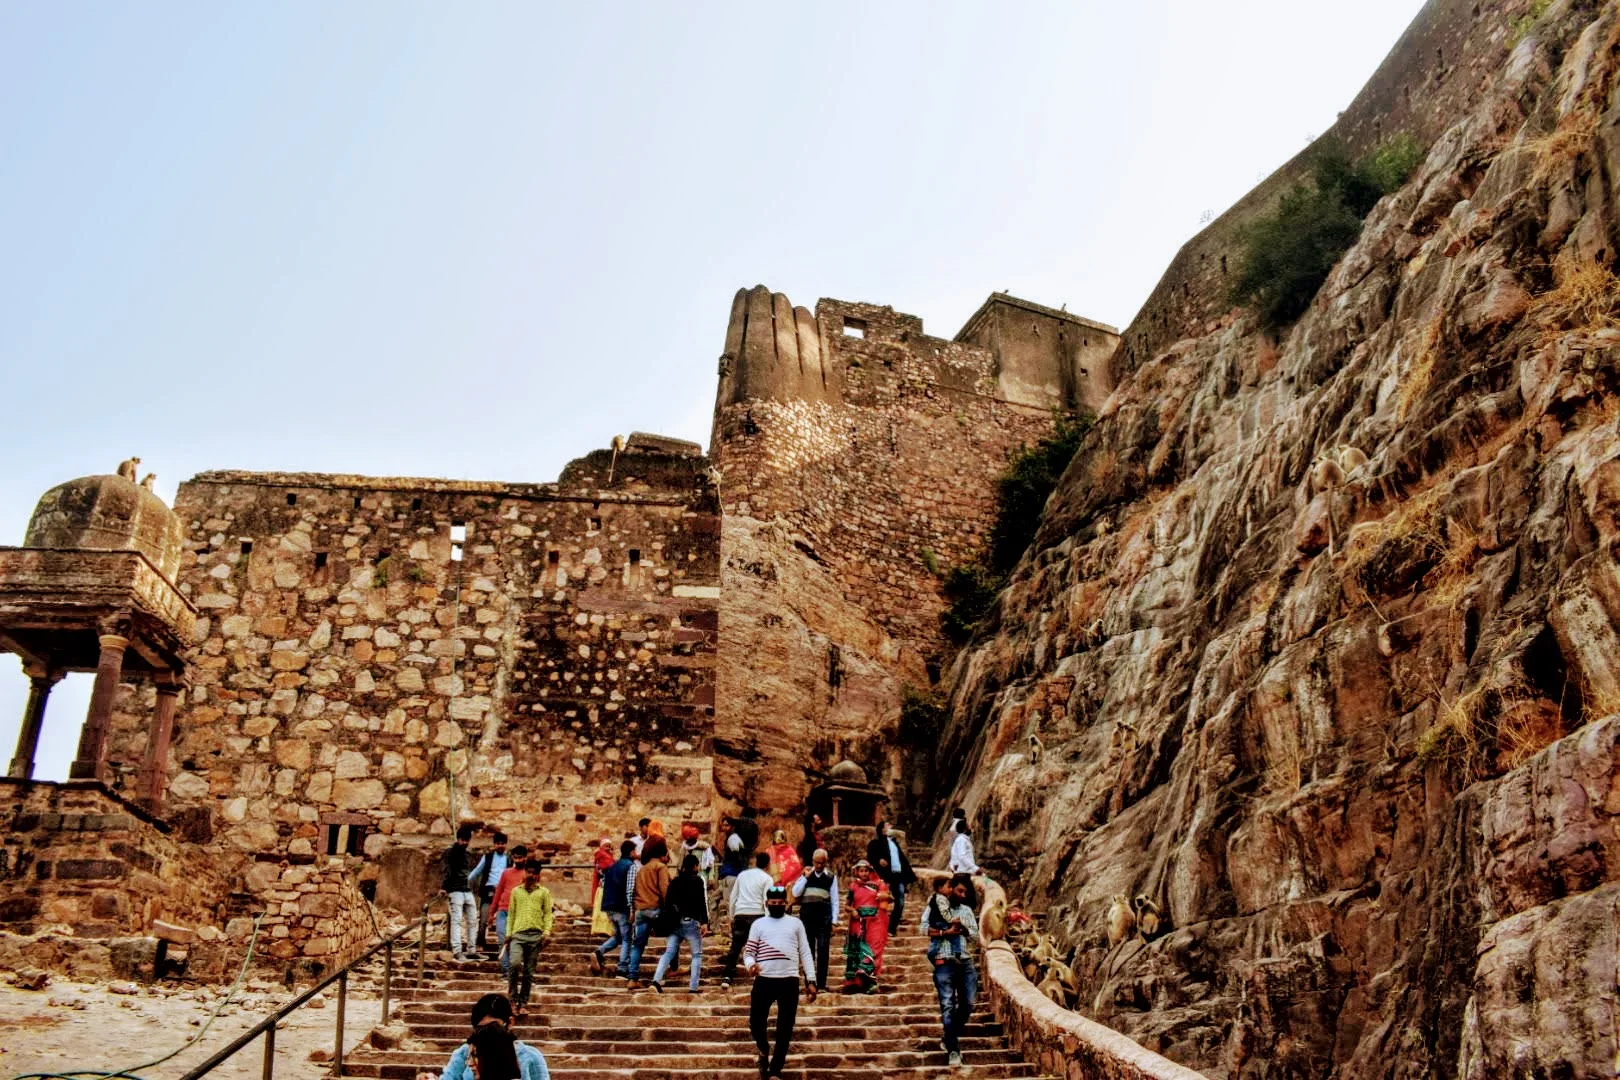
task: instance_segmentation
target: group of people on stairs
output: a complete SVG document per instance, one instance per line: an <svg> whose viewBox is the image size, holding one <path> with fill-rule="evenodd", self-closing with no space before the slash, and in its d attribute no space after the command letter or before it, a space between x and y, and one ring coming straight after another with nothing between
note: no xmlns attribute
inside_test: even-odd
<svg viewBox="0 0 1620 1080"><path fill-rule="evenodd" d="M660 823L644 818L636 834L620 842L616 859L603 841L593 872L593 924L609 936L590 952L592 967L603 975L609 953L617 953L613 975L640 990L644 950L655 933L666 941L650 985L661 994L685 944L689 959L688 993L701 994L703 942L711 932L712 913L722 906L729 916L730 941L719 986L730 989L740 960L751 978L749 1029L758 1050L761 1080L781 1076L791 1046L801 987L808 1003L828 988L832 930L848 917L841 993L873 993L879 988L887 942L902 924L908 889L919 881L903 848L886 823L879 823L844 889L820 840L821 819L811 815L799 846L789 845L780 829L767 849L758 851L758 825L748 816L722 820L718 859L690 825L683 829L678 873L669 872L671 853ZM456 960L475 959L486 924L495 930L509 996L486 995L474 1009L472 1034L447 1067L441 1080L549 1080L543 1055L511 1037L510 1023L528 1007L535 960L555 921L539 862L526 859L521 845L506 856L506 836L496 833L493 850L475 862L467 851L473 830L464 826L445 860L445 891L451 898L451 948ZM960 810L954 815L949 877L939 877L917 923L925 937L949 1065L962 1064L960 1041L979 989L972 945L978 938L971 833ZM476 932L460 923L468 910L477 912ZM495 882L487 898L480 895L493 875Z"/></svg>

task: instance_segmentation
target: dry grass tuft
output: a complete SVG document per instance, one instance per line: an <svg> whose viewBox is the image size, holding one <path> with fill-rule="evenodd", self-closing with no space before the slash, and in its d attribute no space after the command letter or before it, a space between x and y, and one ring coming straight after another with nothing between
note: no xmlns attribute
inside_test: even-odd
<svg viewBox="0 0 1620 1080"><path fill-rule="evenodd" d="M1424 327L1416 355L1399 387L1397 399L1397 418L1404 421L1414 404L1426 393L1432 381L1434 370L1438 357L1441 334L1441 319L1438 315Z"/></svg>
<svg viewBox="0 0 1620 1080"><path fill-rule="evenodd" d="M1437 713L1434 723L1418 737L1415 748L1418 760L1424 763L1456 759L1472 762L1478 750L1476 723L1485 705L1488 690L1482 685L1448 701L1442 692L1436 691Z"/></svg>
<svg viewBox="0 0 1620 1080"><path fill-rule="evenodd" d="M1498 715L1496 737L1497 765L1504 772L1517 767L1564 735L1562 718L1557 706L1543 699L1533 699L1527 696L1518 696L1504 702Z"/></svg>
<svg viewBox="0 0 1620 1080"><path fill-rule="evenodd" d="M1531 186L1541 186L1550 183L1558 173L1567 168L1592 147L1600 125L1600 117L1595 105L1584 104L1572 109L1561 118L1553 130L1544 135L1524 140L1515 147L1515 152L1533 156L1533 166L1530 180Z"/></svg>
<svg viewBox="0 0 1620 1080"><path fill-rule="evenodd" d="M1439 553L1439 562L1424 577L1423 584L1429 591L1429 598L1434 605L1453 607L1462 597L1472 579L1472 574L1480 553L1477 531L1460 520L1439 518L1432 515L1422 523L1414 526L1414 534L1429 551Z"/></svg>
<svg viewBox="0 0 1620 1080"><path fill-rule="evenodd" d="M1371 603L1371 597L1361 580L1389 542L1408 537L1416 538L1427 548L1435 536L1444 536L1444 525L1437 522L1441 489L1437 484L1380 519L1357 527L1349 533L1338 568L1342 587L1348 599L1355 603Z"/></svg>
<svg viewBox="0 0 1620 1080"><path fill-rule="evenodd" d="M1555 260L1553 268L1555 287L1535 299L1531 307L1531 313L1557 325L1548 327L1547 335L1554 338L1570 328L1591 330L1620 327L1620 280L1610 268L1590 258L1580 258L1565 252Z"/></svg>

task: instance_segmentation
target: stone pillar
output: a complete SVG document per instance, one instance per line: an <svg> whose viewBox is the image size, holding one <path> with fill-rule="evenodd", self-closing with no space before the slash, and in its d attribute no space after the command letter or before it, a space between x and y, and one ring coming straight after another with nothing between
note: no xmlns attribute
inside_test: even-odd
<svg viewBox="0 0 1620 1080"><path fill-rule="evenodd" d="M30 691L19 736L15 755L10 764L8 776L21 779L32 779L36 752L48 699L52 687L61 677L61 673L51 672L41 664L26 665L25 672L30 680Z"/></svg>
<svg viewBox="0 0 1620 1080"><path fill-rule="evenodd" d="M150 730L139 781L139 796L148 808L155 813L161 813L166 786L167 761L172 737L175 711L181 686L170 678L158 683L155 716Z"/></svg>
<svg viewBox="0 0 1620 1080"><path fill-rule="evenodd" d="M120 681L124 653L129 644L128 638L117 634L105 633L100 636L100 656L87 717L81 736L77 756L70 769L70 779L104 779L107 737L109 731L113 706Z"/></svg>

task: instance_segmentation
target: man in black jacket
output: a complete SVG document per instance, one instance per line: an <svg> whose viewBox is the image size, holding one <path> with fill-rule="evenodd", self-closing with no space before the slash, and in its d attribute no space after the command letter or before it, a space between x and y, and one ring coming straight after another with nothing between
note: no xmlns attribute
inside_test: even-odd
<svg viewBox="0 0 1620 1080"><path fill-rule="evenodd" d="M469 874L474 864L468 847L474 833L473 825L465 824L458 829L455 842L445 854L443 864L442 892L448 896L450 945L453 956L457 961L476 959L476 943L478 906L469 881Z"/></svg>
<svg viewBox="0 0 1620 1080"><path fill-rule="evenodd" d="M897 933L902 923L906 888L916 882L917 878L901 844L886 821L880 821L876 828L876 834L867 846L867 860L889 887L893 900L893 906L889 921L889 931L891 935Z"/></svg>

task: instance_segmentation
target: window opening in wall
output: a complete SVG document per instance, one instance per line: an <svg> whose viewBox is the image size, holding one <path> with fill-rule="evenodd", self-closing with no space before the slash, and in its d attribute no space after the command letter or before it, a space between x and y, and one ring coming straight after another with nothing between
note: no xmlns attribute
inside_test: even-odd
<svg viewBox="0 0 1620 1080"><path fill-rule="evenodd" d="M318 551L314 553L314 568L318 570L326 568L328 559L328 553L324 551Z"/></svg>
<svg viewBox="0 0 1620 1080"><path fill-rule="evenodd" d="M350 824L328 823L325 828L325 854L332 856L340 855L363 856L365 839L370 827L362 824Z"/></svg>
<svg viewBox="0 0 1620 1080"><path fill-rule="evenodd" d="M863 320L846 317L843 319L842 332L844 336L860 339L866 338L867 325Z"/></svg>
<svg viewBox="0 0 1620 1080"><path fill-rule="evenodd" d="M589 520L589 531L594 532L601 532L602 523L600 517L591 517Z"/></svg>
<svg viewBox="0 0 1620 1080"><path fill-rule="evenodd" d="M288 493L286 497L286 502L288 506L293 506L297 504L298 497L296 493Z"/></svg>
<svg viewBox="0 0 1620 1080"><path fill-rule="evenodd" d="M641 558L641 554L639 549L630 549L628 553L628 558L630 565L634 566L639 565Z"/></svg>
<svg viewBox="0 0 1620 1080"><path fill-rule="evenodd" d="M250 555L253 549L253 540L244 539L240 541L240 550L242 555Z"/></svg>
<svg viewBox="0 0 1620 1080"><path fill-rule="evenodd" d="M422 499L419 497L414 497L411 502L411 508L413 511L420 510L422 506Z"/></svg>
<svg viewBox="0 0 1620 1080"><path fill-rule="evenodd" d="M548 552L547 561L549 566L557 566L560 562L560 552L556 550L552 550Z"/></svg>
<svg viewBox="0 0 1620 1080"><path fill-rule="evenodd" d="M362 509L362 501L361 497L357 496L353 498L353 508L357 510Z"/></svg>

